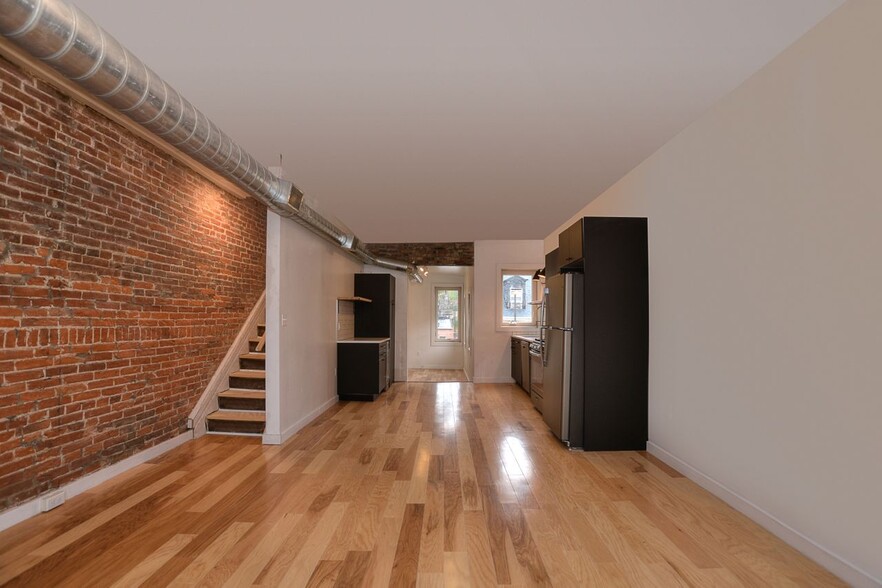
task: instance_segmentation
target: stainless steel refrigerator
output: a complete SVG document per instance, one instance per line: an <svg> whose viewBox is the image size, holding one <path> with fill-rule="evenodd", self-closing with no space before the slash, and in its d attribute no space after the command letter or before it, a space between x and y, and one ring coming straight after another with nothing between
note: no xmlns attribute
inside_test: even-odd
<svg viewBox="0 0 882 588"><path fill-rule="evenodd" d="M542 415L554 435L572 449L583 448L584 396L584 299L583 274L569 273L546 277L544 324L540 326L544 342L544 391Z"/></svg>

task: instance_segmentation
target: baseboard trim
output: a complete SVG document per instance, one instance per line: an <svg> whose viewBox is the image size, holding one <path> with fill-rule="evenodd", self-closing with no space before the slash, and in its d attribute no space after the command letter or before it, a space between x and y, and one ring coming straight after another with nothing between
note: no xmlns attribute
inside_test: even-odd
<svg viewBox="0 0 882 588"><path fill-rule="evenodd" d="M262 439L262 444L273 445L281 445L327 410L333 406L339 401L336 395L312 411L290 426L280 434L263 434Z"/></svg>
<svg viewBox="0 0 882 588"><path fill-rule="evenodd" d="M483 377L475 376L472 381L476 384L493 384L514 383L514 380L510 377Z"/></svg>
<svg viewBox="0 0 882 588"><path fill-rule="evenodd" d="M64 491L66 501L110 479L163 454L193 438L192 430L173 438L146 449L136 454L69 483L61 488L50 490L54 492L60 490ZM0 513L0 532L41 513L40 506L40 496L29 501Z"/></svg>
<svg viewBox="0 0 882 588"><path fill-rule="evenodd" d="M858 588L882 588L882 581L856 566L785 523L767 511L651 441L646 444L648 452L680 472L700 486L716 496L796 549L846 582Z"/></svg>

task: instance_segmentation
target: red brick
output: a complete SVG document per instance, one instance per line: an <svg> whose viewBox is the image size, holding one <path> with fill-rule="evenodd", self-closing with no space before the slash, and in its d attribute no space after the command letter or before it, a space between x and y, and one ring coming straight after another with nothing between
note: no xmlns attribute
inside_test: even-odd
<svg viewBox="0 0 882 588"><path fill-rule="evenodd" d="M9 507L182 433L190 411L265 286L265 210L259 203L230 196L159 150L0 58L0 114L8 123L0 143L31 172L26 176L6 170L0 173L0 222L3 226L0 263L0 373L3 395L0 410L0 465L14 464L14 469L0 474L0 509Z"/></svg>

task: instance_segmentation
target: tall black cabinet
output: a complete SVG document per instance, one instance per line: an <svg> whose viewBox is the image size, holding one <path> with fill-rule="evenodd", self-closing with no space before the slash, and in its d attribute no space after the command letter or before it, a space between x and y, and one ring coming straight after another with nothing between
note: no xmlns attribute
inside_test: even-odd
<svg viewBox="0 0 882 588"><path fill-rule="evenodd" d="M648 437L648 256L647 218L584 217L560 235L560 272L578 272L584 274L583 312L584 332L584 450L645 450Z"/></svg>
<svg viewBox="0 0 882 588"><path fill-rule="evenodd" d="M370 299L371 303L358 303L355 310L354 325L354 334L356 338L390 337L388 356L387 360L392 374L390 380L394 380L395 350L395 277L390 274L381 274L362 273L354 275L354 296Z"/></svg>

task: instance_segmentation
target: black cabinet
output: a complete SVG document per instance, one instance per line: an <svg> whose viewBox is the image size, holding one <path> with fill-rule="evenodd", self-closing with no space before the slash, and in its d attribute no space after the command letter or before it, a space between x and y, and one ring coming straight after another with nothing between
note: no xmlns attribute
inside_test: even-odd
<svg viewBox="0 0 882 588"><path fill-rule="evenodd" d="M545 255L545 271L546 279L552 276L560 274L560 264L559 257L560 249L558 248L553 250Z"/></svg>
<svg viewBox="0 0 882 588"><path fill-rule="evenodd" d="M354 275L354 296L370 299L371 303L363 302L357 303L355 307L354 328L354 334L356 338L375 337L390 338L389 350L387 360L389 373L394 375L395 355L395 277L390 274L379 274L363 273ZM390 382L395 378L390 376Z"/></svg>
<svg viewBox="0 0 882 588"><path fill-rule="evenodd" d="M569 263L569 270L583 273L583 292L573 304L582 304L582 349L579 353L583 360L580 373L572 375L583 379L584 398L583 411L584 417L583 448L587 450L645 450L648 437L648 255L647 218L585 217L562 234L560 247L563 252L565 233L572 240L579 233L580 260ZM569 247L575 241L567 241Z"/></svg>
<svg viewBox="0 0 882 588"><path fill-rule="evenodd" d="M522 378L522 372L520 348L518 340L514 338L511 338L511 376L517 385L521 386L523 385Z"/></svg>
<svg viewBox="0 0 882 588"><path fill-rule="evenodd" d="M582 218L559 235L559 244L558 263L561 270L578 269L582 267L584 255L584 223Z"/></svg>
<svg viewBox="0 0 882 588"><path fill-rule="evenodd" d="M389 340L366 342L337 342L337 392L340 400L374 400L388 386L387 365L389 354Z"/></svg>
<svg viewBox="0 0 882 588"><path fill-rule="evenodd" d="M530 367L529 342L517 337L511 337L511 376L514 380L516 384L529 393L530 385Z"/></svg>

